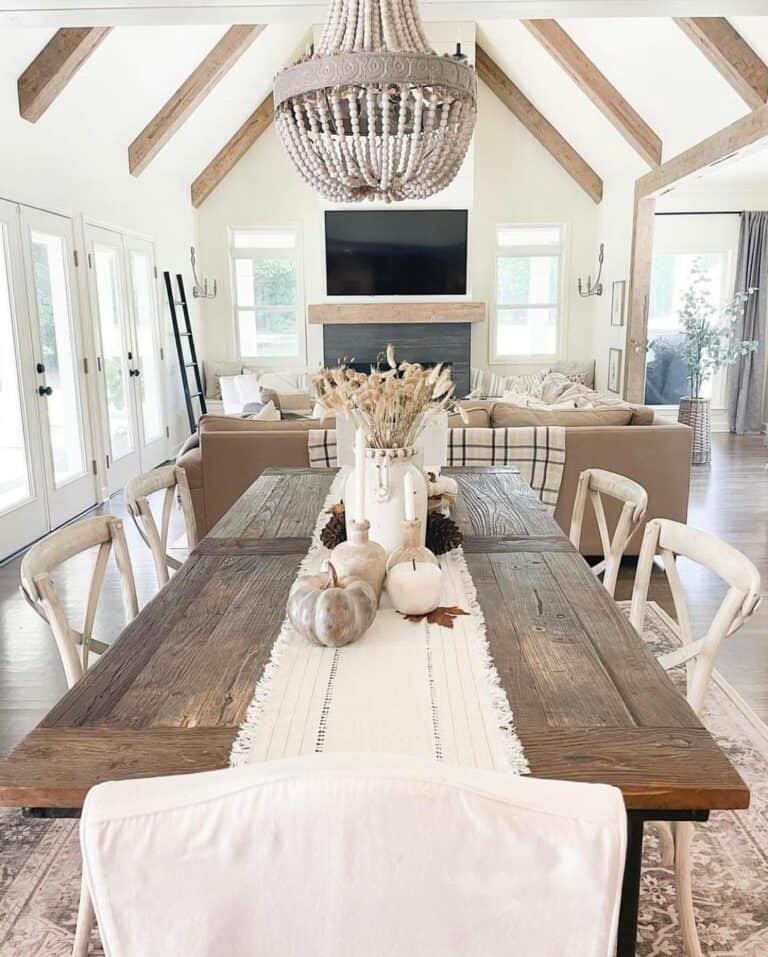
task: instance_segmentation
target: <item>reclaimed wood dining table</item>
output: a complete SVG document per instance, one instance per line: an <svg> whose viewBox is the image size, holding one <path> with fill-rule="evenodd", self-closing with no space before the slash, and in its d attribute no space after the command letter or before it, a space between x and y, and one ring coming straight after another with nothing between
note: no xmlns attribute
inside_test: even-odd
<svg viewBox="0 0 768 957"><path fill-rule="evenodd" d="M452 513L464 535L464 552L485 618L490 652L514 713L516 728L534 777L605 783L621 788L628 813L628 841L617 950L619 957L635 954L644 823L655 820L706 820L711 810L747 808L750 797L746 785L552 517L513 467L451 469L460 491ZM101 781L227 768L230 749L284 619L287 596L336 472L329 469L270 469L260 477L198 545L178 573L125 629L115 644L0 765L0 805L35 809L40 814L77 813L90 787Z"/></svg>

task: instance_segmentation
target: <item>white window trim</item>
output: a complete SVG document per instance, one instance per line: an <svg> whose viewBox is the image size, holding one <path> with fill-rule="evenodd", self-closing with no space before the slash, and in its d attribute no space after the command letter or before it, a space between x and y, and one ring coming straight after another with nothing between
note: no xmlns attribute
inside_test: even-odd
<svg viewBox="0 0 768 957"><path fill-rule="evenodd" d="M565 344L567 340L566 274L568 257L567 252L569 230L566 223L550 222L506 222L494 224L494 265L492 306L489 324L489 365L507 366L554 362L562 359L565 355ZM560 259L558 289L559 303L530 305L526 303L516 305L498 303L498 266L501 250L510 250L510 254L525 256L545 255L552 256L555 248ZM496 351L498 321L498 310L521 308L543 309L557 307L558 311L557 345L556 352L551 354L503 354ZM561 237L559 246L555 247L548 245L500 246L497 238L499 229L520 228L559 228Z"/></svg>
<svg viewBox="0 0 768 957"><path fill-rule="evenodd" d="M235 359L253 367L273 368L277 365L287 369L305 369L307 364L307 322L304 289L303 248L302 224L297 222L285 223L261 223L257 225L231 226L228 231L229 249L230 295L235 353ZM235 263L236 259L249 259L271 256L278 258L292 258L296 265L296 283L297 299L295 309L297 317L298 356L248 356L241 351L238 314L241 310L237 306ZM242 232L264 232L281 230L293 232L297 240L293 249L282 247L234 247L234 234ZM275 311L287 310L291 307L275 307Z"/></svg>

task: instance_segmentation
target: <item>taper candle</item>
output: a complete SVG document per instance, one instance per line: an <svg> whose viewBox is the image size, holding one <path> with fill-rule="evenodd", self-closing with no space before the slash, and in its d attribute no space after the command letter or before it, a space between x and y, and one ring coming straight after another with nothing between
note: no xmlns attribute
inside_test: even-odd
<svg viewBox="0 0 768 957"><path fill-rule="evenodd" d="M416 517L415 514L415 486L412 472L409 468L404 475L404 497L405 521L414 521Z"/></svg>
<svg viewBox="0 0 768 957"><path fill-rule="evenodd" d="M365 450L366 446L365 437L362 428L358 428L355 437L355 470L356 476L355 513L357 522L362 523L366 521L365 495Z"/></svg>

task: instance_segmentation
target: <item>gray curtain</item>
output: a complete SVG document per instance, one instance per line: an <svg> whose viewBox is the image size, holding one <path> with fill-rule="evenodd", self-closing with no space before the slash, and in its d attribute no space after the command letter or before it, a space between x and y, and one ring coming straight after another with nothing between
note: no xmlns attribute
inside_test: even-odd
<svg viewBox="0 0 768 957"><path fill-rule="evenodd" d="M730 431L740 434L761 431L763 420L763 397L766 360L766 313L768 306L768 212L764 211L742 212L735 280L735 290L742 293L751 287L757 287L757 292L749 299L744 316L737 324L738 338L758 340L759 350L739 358L730 368L728 374L728 404Z"/></svg>

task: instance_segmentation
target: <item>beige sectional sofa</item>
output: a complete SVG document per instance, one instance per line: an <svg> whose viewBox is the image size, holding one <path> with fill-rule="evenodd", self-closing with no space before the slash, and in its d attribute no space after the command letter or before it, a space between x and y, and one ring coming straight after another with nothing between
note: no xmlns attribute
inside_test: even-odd
<svg viewBox="0 0 768 957"><path fill-rule="evenodd" d="M499 402L465 402L470 427L510 427L530 425L564 425L566 429L566 464L555 517L566 533L569 527L578 476L587 467L603 468L629 476L645 486L649 496L648 518L665 517L684 522L687 517L690 473L692 430L676 423L654 423L653 410L643 407L600 410L534 411ZM179 464L185 468L190 485L200 536L206 534L245 490L269 466L308 467L307 429L333 427L334 423L309 420L262 422L216 415L202 416L199 425L199 446L180 455ZM583 530L581 553L588 555L600 554L599 536L590 514ZM466 427L460 416L452 416L450 427ZM630 545L629 554L637 554L641 534ZM608 508L608 517L612 522L619 512Z"/></svg>

